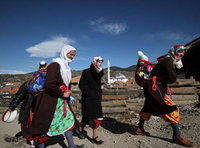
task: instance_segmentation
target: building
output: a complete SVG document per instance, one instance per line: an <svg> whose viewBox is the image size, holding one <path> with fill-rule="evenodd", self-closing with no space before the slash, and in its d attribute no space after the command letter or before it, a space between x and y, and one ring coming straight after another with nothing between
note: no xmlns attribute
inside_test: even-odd
<svg viewBox="0 0 200 148"><path fill-rule="evenodd" d="M134 78L129 78L126 83L126 86L137 86L137 85Z"/></svg>
<svg viewBox="0 0 200 148"><path fill-rule="evenodd" d="M18 82L14 82L12 83L8 82L6 83L7 82L4 83L5 85L6 86L0 89L0 94L4 94L2 95L8 94L12 94L10 95L16 94L19 88L22 84L23 83Z"/></svg>
<svg viewBox="0 0 200 148"><path fill-rule="evenodd" d="M110 82L113 83L117 81L122 81L120 82L126 83L128 79L127 79L125 75L121 73L117 73L119 74L116 74L114 78L111 78Z"/></svg>
<svg viewBox="0 0 200 148"><path fill-rule="evenodd" d="M188 48L188 50L183 58L184 71L185 73L186 78L190 78L188 77L193 76L196 81L200 81L200 61L198 60L200 55L200 37L199 37L194 40L190 42L185 45L184 46Z"/></svg>
<svg viewBox="0 0 200 148"><path fill-rule="evenodd" d="M73 78L72 77L71 83L72 87L71 85L72 90L76 90L80 88L79 87L78 85L81 77L81 75Z"/></svg>

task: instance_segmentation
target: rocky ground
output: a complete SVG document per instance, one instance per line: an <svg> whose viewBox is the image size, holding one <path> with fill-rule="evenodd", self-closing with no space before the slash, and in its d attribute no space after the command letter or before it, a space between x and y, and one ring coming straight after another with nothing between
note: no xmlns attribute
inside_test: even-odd
<svg viewBox="0 0 200 148"><path fill-rule="evenodd" d="M135 128L138 122L138 115L130 112L129 114L106 115L102 124L99 130L99 137L104 140L104 144L100 145L95 145L90 142L90 138L92 135L91 129L87 126L86 129L88 137L85 139L81 140L74 136L74 142L78 145L84 144L84 148L179 148L184 147L171 142L172 133L171 126L160 118L156 117L152 117L145 125L146 131L150 132L151 136L147 137L135 135ZM200 147L200 104L194 103L195 104L190 104L179 107L181 116L180 127L182 134L187 138L191 140L196 142L196 148ZM30 145L26 143L25 139L20 138L16 141L8 142L10 136L11 138L20 131L20 127L17 123L17 119L11 123L5 123L0 120L0 148L9 148L13 147L20 148L30 148ZM67 147L67 142L62 135L55 137L51 138L47 144L46 144L48 148L52 148ZM5 108L1 108L1 117ZM80 119L80 117L77 118Z"/></svg>

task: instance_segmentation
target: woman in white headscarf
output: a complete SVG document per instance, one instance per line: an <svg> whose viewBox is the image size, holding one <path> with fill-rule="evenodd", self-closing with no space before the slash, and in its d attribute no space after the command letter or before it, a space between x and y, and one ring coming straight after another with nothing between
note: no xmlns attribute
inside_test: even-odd
<svg viewBox="0 0 200 148"><path fill-rule="evenodd" d="M45 147L44 142L49 139L49 136L53 136L58 135L64 133L67 139L69 148L76 148L76 145L74 145L73 140L71 129L74 127L74 122L75 122L73 114L68 105L67 98L69 98L72 93L69 89L71 78L71 70L69 66L74 57L76 53L76 49L71 46L67 45L62 48L62 50L59 58L53 59L52 63L48 66L47 71L45 86L45 91L38 95L34 110L35 110L33 118L31 125L31 136L28 138L35 140L36 143L39 143L39 147Z"/></svg>

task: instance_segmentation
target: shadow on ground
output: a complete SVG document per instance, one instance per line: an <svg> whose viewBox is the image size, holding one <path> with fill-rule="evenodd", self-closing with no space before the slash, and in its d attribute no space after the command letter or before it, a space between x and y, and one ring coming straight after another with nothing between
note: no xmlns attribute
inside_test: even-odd
<svg viewBox="0 0 200 148"><path fill-rule="evenodd" d="M122 134L127 132L133 135L136 135L136 127L135 125L125 124L127 123L122 123L113 118L107 117L105 117L101 125L101 127L102 127L107 130L115 134ZM172 143L173 143L171 139L162 137L155 136L153 135L149 135L151 136L147 136L149 137L158 139ZM138 136L140 136L139 134Z"/></svg>
<svg viewBox="0 0 200 148"><path fill-rule="evenodd" d="M101 125L101 127L102 127L107 130L115 134L122 134L127 132L133 135L136 135L136 126L127 124L125 123L118 122L116 119L108 117L104 117L104 119Z"/></svg>

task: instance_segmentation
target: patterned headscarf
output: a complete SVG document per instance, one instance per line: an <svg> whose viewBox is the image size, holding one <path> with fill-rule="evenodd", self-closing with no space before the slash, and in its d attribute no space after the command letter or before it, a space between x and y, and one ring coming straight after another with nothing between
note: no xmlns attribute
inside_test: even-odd
<svg viewBox="0 0 200 148"><path fill-rule="evenodd" d="M99 62L97 61L102 61L103 63L103 58L99 56L95 56L92 61L93 65L94 65L95 69L97 72L98 74L101 70L102 72L102 67L98 67L97 63Z"/></svg>
<svg viewBox="0 0 200 148"><path fill-rule="evenodd" d="M63 47L60 54L60 57L57 58L52 60L52 62L57 62L60 66L60 71L62 79L66 86L69 86L71 79L71 70L69 66L69 64L73 61L67 57L67 54L71 51L75 51L77 50L73 47L69 45L67 45Z"/></svg>
<svg viewBox="0 0 200 148"><path fill-rule="evenodd" d="M172 46L169 52L175 55L177 55L178 52L186 51L187 49L187 48L181 45L176 45Z"/></svg>
<svg viewBox="0 0 200 148"><path fill-rule="evenodd" d="M181 45L175 45L173 46L172 46L168 53L169 53L168 56L171 56L173 60L173 64L176 68L181 69L183 66L182 61L180 60L177 62L176 58L177 59L176 55L177 57L178 52L186 51L185 52L187 51L187 48Z"/></svg>

